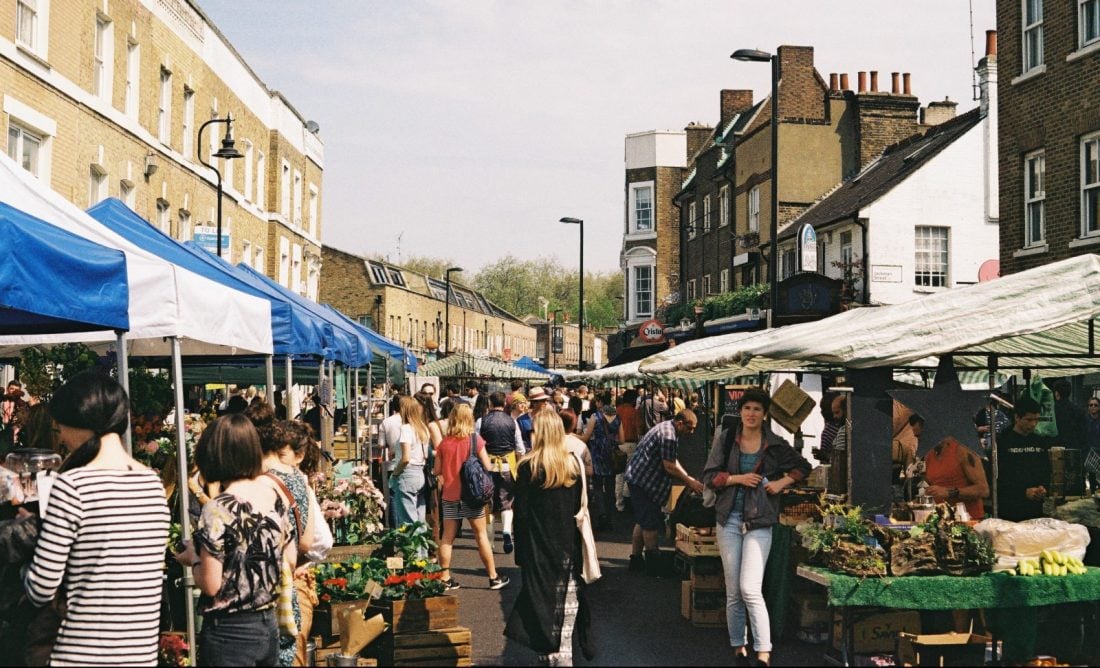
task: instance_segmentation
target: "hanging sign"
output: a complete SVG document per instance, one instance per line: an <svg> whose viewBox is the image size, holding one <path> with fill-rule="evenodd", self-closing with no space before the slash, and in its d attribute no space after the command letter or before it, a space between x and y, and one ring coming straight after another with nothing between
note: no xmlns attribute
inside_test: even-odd
<svg viewBox="0 0 1100 668"><path fill-rule="evenodd" d="M654 318L643 323L639 326L638 335L644 342L652 344L660 343L664 341L664 330L660 322Z"/></svg>
<svg viewBox="0 0 1100 668"><path fill-rule="evenodd" d="M816 272L818 268L818 242L816 232L811 224L802 224L799 230L798 240L799 246L799 271L806 272Z"/></svg>

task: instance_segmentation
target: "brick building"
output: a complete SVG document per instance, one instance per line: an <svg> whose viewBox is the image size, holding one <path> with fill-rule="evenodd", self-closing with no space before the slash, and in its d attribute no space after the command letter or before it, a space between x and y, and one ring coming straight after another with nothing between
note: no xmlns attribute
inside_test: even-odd
<svg viewBox="0 0 1100 668"><path fill-rule="evenodd" d="M999 173L1002 210L1000 229L1000 261L1002 273L1012 273L1080 254L1100 252L1100 104L1100 0L1056 2L1049 0L997 0L997 16L1000 62L1006 84L1000 93Z"/></svg>
<svg viewBox="0 0 1100 668"><path fill-rule="evenodd" d="M696 124L687 126L687 173L681 189L674 199L680 210L681 293L688 302L767 280L772 207L770 202L772 166L770 97L754 104L751 90L723 90L720 95L720 113L717 128ZM827 83L815 69L813 47L781 46L778 50L779 63L778 206L780 225L792 220L847 177L853 176L891 145L920 131L918 99L910 93L910 75L894 76L892 92L879 91L878 72L858 72L858 91L849 90L847 74L832 74Z"/></svg>
<svg viewBox="0 0 1100 668"><path fill-rule="evenodd" d="M449 315L446 308L447 284L444 279L424 275L386 262L368 259L327 246L323 248L324 278L320 291L320 301L330 304L353 319L396 341L406 344L421 360L446 346L448 317L450 325L450 352L460 352L512 361L524 356L536 358L536 330L494 304L479 293L456 282L452 276Z"/></svg>
<svg viewBox="0 0 1100 668"><path fill-rule="evenodd" d="M553 321L531 315L524 318L524 322L536 330L536 354L531 356L549 369L577 369L579 362L578 356L580 343L579 328L578 324L568 322L568 317L558 323L562 328L562 352L554 353L551 345ZM599 368L605 365L608 360L606 335L597 334L590 325L586 325L584 336L584 357L586 369Z"/></svg>
<svg viewBox="0 0 1100 668"><path fill-rule="evenodd" d="M316 299L320 272L321 204L324 148L316 124L308 121L285 98L262 81L192 0L13 0L0 11L0 83L6 153L82 209L109 197L117 197L164 232L180 240L198 239L216 247L216 175L199 162L198 128L209 118L233 115L232 131L241 160L210 159L224 137L225 124L211 124L203 135L202 157L218 167L223 176L223 256L235 263L245 262L293 290Z"/></svg>

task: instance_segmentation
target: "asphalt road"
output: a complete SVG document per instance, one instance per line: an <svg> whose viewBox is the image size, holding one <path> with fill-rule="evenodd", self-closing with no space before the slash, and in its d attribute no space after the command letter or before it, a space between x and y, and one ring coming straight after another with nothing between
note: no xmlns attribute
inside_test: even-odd
<svg viewBox="0 0 1100 668"><path fill-rule="evenodd" d="M576 665L615 666L647 665L660 666L727 666L733 664L726 629L697 628L680 616L680 577L674 576L657 578L628 572L629 534L632 522L626 513L619 513L614 530L597 536L603 577L588 588L598 655L588 662L577 649L574 658ZM494 549L498 570L513 580L503 591L488 590L488 578L478 558L470 530L466 528L454 546L453 575L462 586L458 591L460 624L472 630L474 665L535 665L537 657L534 652L505 638L502 630L520 589L520 573L511 556L502 554L499 524ZM824 646L809 645L793 639L793 628L786 639L775 641L773 666L821 666ZM671 543L662 547L672 551Z"/></svg>

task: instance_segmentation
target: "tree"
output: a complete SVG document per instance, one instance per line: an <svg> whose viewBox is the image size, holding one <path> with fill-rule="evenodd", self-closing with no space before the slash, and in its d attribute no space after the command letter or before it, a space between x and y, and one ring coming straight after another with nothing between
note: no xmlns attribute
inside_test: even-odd
<svg viewBox="0 0 1100 668"><path fill-rule="evenodd" d="M410 257L402 262L402 268L415 272L420 273L439 280L445 280L445 269L456 266L456 262L450 258L435 258L427 256L414 255ZM454 280L454 274L451 279Z"/></svg>

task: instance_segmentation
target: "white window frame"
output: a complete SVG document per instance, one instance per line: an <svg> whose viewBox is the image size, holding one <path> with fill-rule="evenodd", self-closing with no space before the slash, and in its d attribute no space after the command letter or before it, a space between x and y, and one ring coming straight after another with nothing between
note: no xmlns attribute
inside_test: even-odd
<svg viewBox="0 0 1100 668"><path fill-rule="evenodd" d="M719 286L719 292L724 293L729 292L730 287L729 282L730 274L730 270L727 268L720 271Z"/></svg>
<svg viewBox="0 0 1100 668"><path fill-rule="evenodd" d="M1045 150L1038 150L1026 154L1024 158L1024 202L1025 206L1024 219L1025 225L1024 236L1025 248L1039 246L1045 243ZM1032 184L1033 163L1038 166L1038 183L1037 187ZM1038 220L1034 220L1037 214Z"/></svg>
<svg viewBox="0 0 1100 668"><path fill-rule="evenodd" d="M759 186L755 186L749 191L747 201L747 209L748 213L747 218L749 231L759 233L760 227L760 190Z"/></svg>
<svg viewBox="0 0 1100 668"><path fill-rule="evenodd" d="M195 137L194 136L194 123L195 91L188 86L184 86L183 93L183 103L182 150L183 156L188 159L193 159L193 154Z"/></svg>
<svg viewBox="0 0 1100 668"><path fill-rule="evenodd" d="M15 23L15 42L17 46L27 50L43 60L47 58L48 51L49 33L50 0L16 0Z"/></svg>
<svg viewBox="0 0 1100 668"><path fill-rule="evenodd" d="M1079 48L1100 42L1100 0L1078 0L1078 44Z"/></svg>
<svg viewBox="0 0 1100 668"><path fill-rule="evenodd" d="M696 216L697 212L696 201L691 201L688 206L687 223L687 238L690 240L695 239L697 235L697 225Z"/></svg>
<svg viewBox="0 0 1100 668"><path fill-rule="evenodd" d="M308 189L308 230L310 235L314 238L319 238L319 190L316 185L310 183Z"/></svg>
<svg viewBox="0 0 1100 668"><path fill-rule="evenodd" d="M796 248L793 246L785 246L779 249L779 275L781 281L790 277L794 274L797 260L796 253Z"/></svg>
<svg viewBox="0 0 1100 668"><path fill-rule="evenodd" d="M256 160L256 191L255 202L262 210L267 211L266 194L266 156L261 150L257 155Z"/></svg>
<svg viewBox="0 0 1100 668"><path fill-rule="evenodd" d="M158 198L156 202L156 228L166 235L171 237L171 223L169 215L170 204L162 198Z"/></svg>
<svg viewBox="0 0 1100 668"><path fill-rule="evenodd" d="M254 168L253 157L254 147L251 141L243 139L244 171L243 197L247 201L251 201L254 193Z"/></svg>
<svg viewBox="0 0 1100 668"><path fill-rule="evenodd" d="M307 263L307 272L306 297L312 300L317 300L319 295L319 287L320 263L315 256L310 256ZM420 342L423 346L424 341Z"/></svg>
<svg viewBox="0 0 1100 668"><path fill-rule="evenodd" d="M171 133L171 99L172 72L162 65L160 71L160 91L158 99L158 138L164 145L170 145Z"/></svg>
<svg viewBox="0 0 1100 668"><path fill-rule="evenodd" d="M266 274L264 250L263 246L258 246L255 248L254 257L253 268L262 274Z"/></svg>
<svg viewBox="0 0 1100 668"><path fill-rule="evenodd" d="M137 120L139 113L139 105L141 88L140 83L140 44L131 40L127 40L127 58L125 91L124 110L127 116Z"/></svg>
<svg viewBox="0 0 1100 668"><path fill-rule="evenodd" d="M242 240L242 249L241 262L248 266L252 266L253 262L253 253L251 241L247 240Z"/></svg>
<svg viewBox="0 0 1100 668"><path fill-rule="evenodd" d="M291 282L288 287L296 293L300 294L303 292L302 277L302 262L303 260L301 244L296 243L292 245L291 264Z"/></svg>
<svg viewBox="0 0 1100 668"><path fill-rule="evenodd" d="M1043 0L1021 0L1022 5L1021 22L1021 44L1022 72L1026 73L1043 66L1045 62L1044 51L1043 18L1044 11ZM1036 15L1029 24L1028 20L1028 7L1032 2L1037 10ZM1034 50L1035 56L1031 57Z"/></svg>
<svg viewBox="0 0 1100 668"><path fill-rule="evenodd" d="M628 225L627 234L655 235L655 209L654 202L655 182L651 181L631 183L629 189L628 214ZM640 204L645 203L646 199L638 196L644 192L648 192L648 208L641 207ZM644 211L648 216L648 226L643 227L641 221L644 216L638 215Z"/></svg>
<svg viewBox="0 0 1100 668"><path fill-rule="evenodd" d="M112 99L113 87L113 22L108 17L97 11L95 28L93 54L93 94L110 103Z"/></svg>
<svg viewBox="0 0 1100 668"><path fill-rule="evenodd" d="M626 275L626 292L625 315L628 321L633 322L647 319L653 317L656 307L656 277L657 255L655 249L647 246L637 246L627 251L624 258ZM638 282L639 278L637 268L647 268L649 285L649 297L647 303L642 304L639 300Z"/></svg>
<svg viewBox="0 0 1100 668"><path fill-rule="evenodd" d="M730 193L728 184L720 187L719 196L719 227L729 226L730 221Z"/></svg>
<svg viewBox="0 0 1100 668"><path fill-rule="evenodd" d="M697 294L696 285L696 279L688 279L686 286L686 299L690 301L696 299Z"/></svg>
<svg viewBox="0 0 1100 668"><path fill-rule="evenodd" d="M914 286L921 289L944 289L950 287L950 228L943 226L914 226Z"/></svg>
<svg viewBox="0 0 1100 668"><path fill-rule="evenodd" d="M302 210L303 188L303 179L300 171L294 169L293 176L293 189L292 193L293 199L293 223L296 228L303 229L304 224Z"/></svg>
<svg viewBox="0 0 1100 668"><path fill-rule="evenodd" d="M703 233L705 234L710 232L712 228L712 199L710 194L708 194L704 197L703 204Z"/></svg>
<svg viewBox="0 0 1100 668"><path fill-rule="evenodd" d="M712 285L711 274L708 273L703 276L702 283L702 292L701 296L704 300L713 293L711 289Z"/></svg>
<svg viewBox="0 0 1100 668"><path fill-rule="evenodd" d="M42 158L46 140L45 136L29 128L15 120L11 118L8 125L7 140L8 144L7 148L8 156L33 175L43 180ZM28 155L27 150L28 144L35 149ZM30 164L25 163L30 158Z"/></svg>
<svg viewBox="0 0 1100 668"><path fill-rule="evenodd" d="M1080 150L1081 158L1081 214L1081 238L1100 236L1100 132L1094 132L1082 137Z"/></svg>
<svg viewBox="0 0 1100 668"><path fill-rule="evenodd" d="M135 187L133 183L127 179L122 179L119 183L119 199L130 208L133 209L135 200Z"/></svg>
<svg viewBox="0 0 1100 668"><path fill-rule="evenodd" d="M92 164L89 169L89 196L88 207L91 207L107 198L107 173L98 165Z"/></svg>
<svg viewBox="0 0 1100 668"><path fill-rule="evenodd" d="M181 241L187 241L194 239L194 233L191 214L188 210L182 208L177 211L177 238Z"/></svg>
<svg viewBox="0 0 1100 668"><path fill-rule="evenodd" d="M654 310L654 283L655 265L639 265L631 268L631 309L634 319L652 317ZM648 282L648 289L642 289L642 281ZM648 293L648 299L644 297Z"/></svg>
<svg viewBox="0 0 1100 668"><path fill-rule="evenodd" d="M292 222L291 211L291 171L289 161L282 160L280 170L280 212L284 218L288 223Z"/></svg>
<svg viewBox="0 0 1100 668"><path fill-rule="evenodd" d="M287 288L290 277L290 241L285 237L281 237L279 241L279 255L278 280L279 284Z"/></svg>

